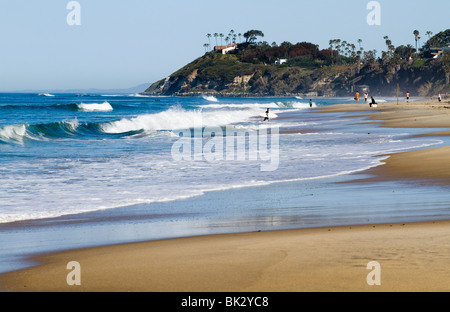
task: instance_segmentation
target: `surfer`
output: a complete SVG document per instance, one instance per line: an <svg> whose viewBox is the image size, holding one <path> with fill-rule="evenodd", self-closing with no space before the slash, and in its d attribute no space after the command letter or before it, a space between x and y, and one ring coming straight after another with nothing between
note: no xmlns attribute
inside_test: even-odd
<svg viewBox="0 0 450 312"><path fill-rule="evenodd" d="M311 98L309 104L310 104L310 108L314 107L313 106L313 103Z"/></svg>
<svg viewBox="0 0 450 312"><path fill-rule="evenodd" d="M269 121L270 120L269 116L270 110L269 107L266 112L266 116L264 120L265 121Z"/></svg>

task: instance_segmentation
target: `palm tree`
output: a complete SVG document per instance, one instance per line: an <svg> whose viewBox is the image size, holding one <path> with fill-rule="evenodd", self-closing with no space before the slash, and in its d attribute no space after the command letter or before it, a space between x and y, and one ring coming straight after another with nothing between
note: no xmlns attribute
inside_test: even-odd
<svg viewBox="0 0 450 312"><path fill-rule="evenodd" d="M341 53L341 41L340 39L336 39L335 42L336 46L335 44L335 47L337 51L337 55L338 57Z"/></svg>
<svg viewBox="0 0 450 312"><path fill-rule="evenodd" d="M219 35L218 33L214 33L213 37L214 36L215 37L216 45L217 47L217 44L218 46L217 39Z"/></svg>
<svg viewBox="0 0 450 312"><path fill-rule="evenodd" d="M330 49L331 55L331 59L333 63L333 51L335 40L329 40Z"/></svg>
<svg viewBox="0 0 450 312"><path fill-rule="evenodd" d="M347 58L348 50L347 41L343 40L341 45L344 52L344 54Z"/></svg>
<svg viewBox="0 0 450 312"><path fill-rule="evenodd" d="M356 47L354 44L351 44L350 46L352 53L351 55L354 59L356 56L356 51L355 53Z"/></svg>
<svg viewBox="0 0 450 312"><path fill-rule="evenodd" d="M213 36L209 33L206 35L209 41L209 46L210 44L210 38Z"/></svg>
<svg viewBox="0 0 450 312"><path fill-rule="evenodd" d="M391 43L391 39L390 41L389 36L384 36L385 43L389 50L389 46Z"/></svg>
<svg viewBox="0 0 450 312"><path fill-rule="evenodd" d="M427 31L426 34L427 35L429 36L429 39L431 39L431 37L433 34L433 32L431 31Z"/></svg>
<svg viewBox="0 0 450 312"><path fill-rule="evenodd" d="M360 51L362 49L362 45L361 47L363 40L362 39L358 39L357 41L359 45Z"/></svg>
<svg viewBox="0 0 450 312"><path fill-rule="evenodd" d="M357 64L356 73L359 74L360 74L361 64L361 59L362 51L360 50L356 52L356 60Z"/></svg>
<svg viewBox="0 0 450 312"><path fill-rule="evenodd" d="M219 36L221 39L221 45L223 45L223 41L224 35L223 33L220 33Z"/></svg>
<svg viewBox="0 0 450 312"><path fill-rule="evenodd" d="M392 41L388 38L390 37L386 36L383 38L387 41L385 41L387 48L387 55L390 57L392 53L393 48Z"/></svg>
<svg viewBox="0 0 450 312"><path fill-rule="evenodd" d="M234 30L230 30L229 35L228 33L229 43L230 45L232 43L233 33L234 35Z"/></svg>
<svg viewBox="0 0 450 312"><path fill-rule="evenodd" d="M205 53L209 52L208 51L209 44L207 43L206 42L203 46L205 49Z"/></svg>
<svg viewBox="0 0 450 312"><path fill-rule="evenodd" d="M242 37L242 33L240 33L238 34L239 40L240 44L242 42L241 37Z"/></svg>
<svg viewBox="0 0 450 312"><path fill-rule="evenodd" d="M414 30L413 35L414 33L416 44L416 53L418 53L418 44L419 36L420 34L418 30Z"/></svg>

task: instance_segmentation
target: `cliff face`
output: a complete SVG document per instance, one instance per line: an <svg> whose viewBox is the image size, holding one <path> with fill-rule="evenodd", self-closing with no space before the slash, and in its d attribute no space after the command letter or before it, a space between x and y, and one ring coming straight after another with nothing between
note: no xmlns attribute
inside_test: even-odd
<svg viewBox="0 0 450 312"><path fill-rule="evenodd" d="M159 95L172 95L183 96L203 94L209 94L229 96L273 96L302 95L306 94L314 96L351 96L362 85L368 86L373 95L391 96L396 95L398 83L402 92L410 91L412 94L424 96L433 95L438 92L445 93L450 91L449 86L446 82L446 74L442 60L431 60L412 63L404 63L393 68L384 68L382 64L376 63L362 67L358 74L355 65L341 65L325 66L318 68L304 68L295 66L256 64L243 62L235 55L224 55L211 52L180 69L169 77L153 84L146 90L144 94Z"/></svg>
<svg viewBox="0 0 450 312"><path fill-rule="evenodd" d="M436 60L422 60L388 69L368 70L360 74L361 80L357 83L370 86L371 92L381 95L389 95L394 96L397 92L397 84L401 93L410 92L415 95L422 96L432 96L441 93L446 93L450 92L450 85L446 83L446 73L444 69L444 63L442 59Z"/></svg>

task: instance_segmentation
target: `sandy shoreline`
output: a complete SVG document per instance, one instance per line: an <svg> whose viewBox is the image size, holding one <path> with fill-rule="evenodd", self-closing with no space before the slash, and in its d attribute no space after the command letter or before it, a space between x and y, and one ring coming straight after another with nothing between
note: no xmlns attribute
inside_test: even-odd
<svg viewBox="0 0 450 312"><path fill-rule="evenodd" d="M283 292L336 291L450 291L449 266L450 250L446 247L450 238L450 222L430 222L413 224L397 224L327 228L196 237L77 250L38 257L45 264L38 267L4 275L1 280L4 288L11 291L69 291L192 292ZM66 268L69 261L79 261L81 268L81 286L68 286L65 279L69 272ZM367 276L371 272L366 265L375 260L381 265L381 286L368 286Z"/></svg>
<svg viewBox="0 0 450 312"><path fill-rule="evenodd" d="M272 292L351 291L450 291L450 251L447 247L450 237L450 221L354 226L236 234L195 237L76 250L39 256L36 260L44 264L28 269L0 275L0 289L10 291L123 291L178 292ZM409 104L383 103L372 110L364 105L336 105L317 112L355 112L387 127L428 128L450 128L450 103L413 102ZM450 146L395 154L386 160L386 165L375 168L368 172L376 179L389 181L406 180L422 183L438 183L447 186L450 182ZM66 267L69 261L78 261L82 267L81 286L68 286L66 280L69 271ZM375 260L381 265L381 286L368 286L366 278L370 272L366 265ZM440 129L436 135L448 135L448 131Z"/></svg>

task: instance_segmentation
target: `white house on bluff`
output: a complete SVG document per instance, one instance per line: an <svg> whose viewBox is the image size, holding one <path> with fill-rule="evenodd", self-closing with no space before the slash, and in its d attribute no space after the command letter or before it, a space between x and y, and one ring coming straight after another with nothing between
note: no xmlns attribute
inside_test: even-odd
<svg viewBox="0 0 450 312"><path fill-rule="evenodd" d="M275 62L275 64L280 65L287 63L288 60L286 59L277 59Z"/></svg>
<svg viewBox="0 0 450 312"><path fill-rule="evenodd" d="M215 46L214 49L217 52L222 51L222 54L227 54L237 49L237 44L230 44L232 45L222 46Z"/></svg>

